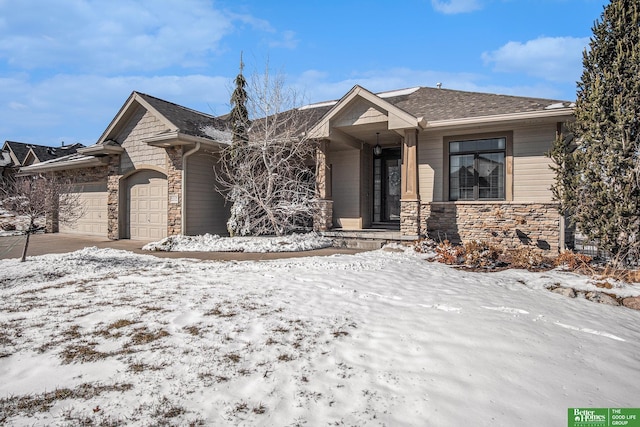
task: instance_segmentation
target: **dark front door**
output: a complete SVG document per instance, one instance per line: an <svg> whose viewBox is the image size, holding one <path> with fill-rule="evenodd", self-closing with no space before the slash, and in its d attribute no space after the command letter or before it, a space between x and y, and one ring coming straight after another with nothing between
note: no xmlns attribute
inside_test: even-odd
<svg viewBox="0 0 640 427"><path fill-rule="evenodd" d="M395 148L393 149L384 149L381 155L374 158L374 222L390 222L399 221L400 217L401 174L401 164L400 149Z"/></svg>

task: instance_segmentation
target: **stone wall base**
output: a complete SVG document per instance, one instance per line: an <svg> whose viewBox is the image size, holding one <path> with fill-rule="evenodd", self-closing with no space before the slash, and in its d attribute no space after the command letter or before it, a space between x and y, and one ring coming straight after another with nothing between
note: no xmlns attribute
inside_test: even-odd
<svg viewBox="0 0 640 427"><path fill-rule="evenodd" d="M557 204L552 203L473 202L434 202L421 204L420 210L421 224L421 234L426 235L437 241L448 240L455 244L472 240L479 240L511 249L527 246L546 251L558 252L560 248L560 217Z"/></svg>
<svg viewBox="0 0 640 427"><path fill-rule="evenodd" d="M313 227L315 231L326 231L330 230L333 226L333 200L318 200L318 209L315 214L313 220Z"/></svg>
<svg viewBox="0 0 640 427"><path fill-rule="evenodd" d="M400 230L402 236L418 236L420 233L420 200L401 200L400 205L401 205L400 220Z"/></svg>

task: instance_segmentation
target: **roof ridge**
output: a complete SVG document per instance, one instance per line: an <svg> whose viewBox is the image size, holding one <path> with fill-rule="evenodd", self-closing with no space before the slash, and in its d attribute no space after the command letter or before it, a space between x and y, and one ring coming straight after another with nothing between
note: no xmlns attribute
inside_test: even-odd
<svg viewBox="0 0 640 427"><path fill-rule="evenodd" d="M451 92L473 94L480 95L493 96L506 97L520 99L527 99L543 101L562 102L573 102L569 100L565 100L549 98L534 97L518 95L506 94L502 94L490 92L485 92L465 90L454 89L446 88L442 88L427 86L420 86L420 89L424 89L432 91L446 91Z"/></svg>
<svg viewBox="0 0 640 427"><path fill-rule="evenodd" d="M144 97L151 98L155 100L169 104L190 112L200 115L215 119L217 117L210 114L206 113L178 104L174 102L169 101L138 91L133 91L136 93L140 95L144 98Z"/></svg>

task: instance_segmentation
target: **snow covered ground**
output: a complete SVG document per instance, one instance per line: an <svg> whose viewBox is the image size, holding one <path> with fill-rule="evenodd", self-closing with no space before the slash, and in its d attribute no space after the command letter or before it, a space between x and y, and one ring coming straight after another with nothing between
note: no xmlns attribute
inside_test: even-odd
<svg viewBox="0 0 640 427"><path fill-rule="evenodd" d="M254 262L207 262L184 259L175 260L106 249L87 248L70 254L33 257L21 264L14 260L0 260L0 424L23 426L62 425L148 425L285 426L304 425L411 426L565 426L568 407L640 407L640 311L567 298L544 289L555 284L595 290L586 277L556 270L540 273L512 270L494 273L473 273L426 261L415 253L380 250L361 254ZM611 290L621 295L640 295L640 286L632 285Z"/></svg>
<svg viewBox="0 0 640 427"><path fill-rule="evenodd" d="M314 233L296 234L270 237L266 236L254 237L224 237L208 234L196 236L186 236L180 235L170 236L159 241L147 244L141 249L149 251L160 251L191 252L195 251L208 252L247 252L256 253L279 252L290 252L305 251L324 248L332 246L332 240Z"/></svg>

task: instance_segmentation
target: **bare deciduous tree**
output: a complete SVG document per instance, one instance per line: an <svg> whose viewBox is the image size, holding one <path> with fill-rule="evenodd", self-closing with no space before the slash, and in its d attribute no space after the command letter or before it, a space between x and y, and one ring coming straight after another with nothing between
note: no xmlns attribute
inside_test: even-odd
<svg viewBox="0 0 640 427"><path fill-rule="evenodd" d="M282 235L310 225L317 209L315 183L314 157L317 145L306 137L308 121L303 110L297 108L298 97L295 91L285 88L282 76L271 77L268 68L262 76L254 75L250 81L247 99L248 110L253 120L245 138L235 138L228 147L223 150L216 174L216 178L222 193L231 204L231 215L227 225L231 235Z"/></svg>
<svg viewBox="0 0 640 427"><path fill-rule="evenodd" d="M73 190L73 182L71 178L67 178L54 174L43 174L39 175L18 177L5 180L0 187L0 207L19 216L26 217L28 225L23 231L26 236L21 261L25 261L31 235L41 229L38 223L46 219L65 224L74 224L84 213L84 208L79 197L79 193Z"/></svg>

